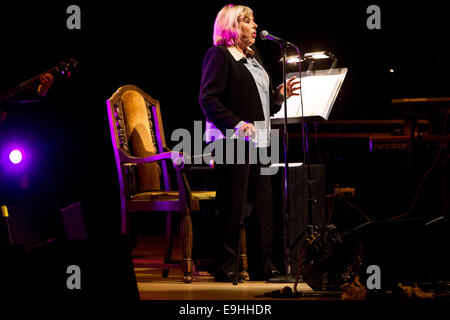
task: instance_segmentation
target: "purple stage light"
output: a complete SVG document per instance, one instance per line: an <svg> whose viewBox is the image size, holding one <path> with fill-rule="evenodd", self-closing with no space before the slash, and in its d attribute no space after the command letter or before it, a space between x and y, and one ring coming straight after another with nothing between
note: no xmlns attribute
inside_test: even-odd
<svg viewBox="0 0 450 320"><path fill-rule="evenodd" d="M21 163L24 158L24 153L22 149L16 148L9 153L9 159L11 162L12 163L16 165Z"/></svg>
<svg viewBox="0 0 450 320"><path fill-rule="evenodd" d="M8 172L13 174L23 172L28 169L30 157L30 150L28 146L25 151L24 143L13 142L2 146L0 144L0 167Z"/></svg>

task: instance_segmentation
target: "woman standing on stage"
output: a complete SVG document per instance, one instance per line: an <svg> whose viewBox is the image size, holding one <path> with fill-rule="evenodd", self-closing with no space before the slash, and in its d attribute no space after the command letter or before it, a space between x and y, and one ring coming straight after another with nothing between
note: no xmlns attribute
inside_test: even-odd
<svg viewBox="0 0 450 320"><path fill-rule="evenodd" d="M283 102L283 85L278 86L277 91L273 90L271 81L253 44L257 35L253 12L249 7L228 5L221 9L215 20L213 38L214 46L207 51L202 68L202 79L199 97L199 101L206 117L206 129L207 143L217 139L224 139L226 146L234 145L235 139L245 139L246 148L269 148L270 140L270 117L280 109ZM219 180L216 198L220 216L219 248L216 253L217 268L215 274L215 281L232 281L234 276L234 263L237 249L241 209L245 203L245 216L248 223L247 233L249 265L250 276L252 280L269 278L280 274L270 259L273 240L273 203L270 176L260 174L261 163L250 165L246 175L244 165L237 165L235 160L232 164L217 165ZM292 88L299 83L294 77L287 81L287 97L292 96L297 88ZM234 153L235 159L241 155Z"/></svg>

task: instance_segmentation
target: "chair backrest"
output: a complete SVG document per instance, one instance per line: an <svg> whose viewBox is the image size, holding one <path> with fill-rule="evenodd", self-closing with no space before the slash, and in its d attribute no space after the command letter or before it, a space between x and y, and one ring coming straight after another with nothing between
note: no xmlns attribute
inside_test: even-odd
<svg viewBox="0 0 450 320"><path fill-rule="evenodd" d="M136 166L125 165L121 162L118 150L121 149L132 156L139 157L145 157L163 152L166 146L164 132L161 117L159 101L152 98L138 87L131 85L127 85L119 88L107 101L108 116L110 125L110 130L119 180L122 203L132 195L141 192L160 190L170 190L170 185L166 166L164 162L160 164L154 163L140 164ZM161 183L161 173L163 178Z"/></svg>

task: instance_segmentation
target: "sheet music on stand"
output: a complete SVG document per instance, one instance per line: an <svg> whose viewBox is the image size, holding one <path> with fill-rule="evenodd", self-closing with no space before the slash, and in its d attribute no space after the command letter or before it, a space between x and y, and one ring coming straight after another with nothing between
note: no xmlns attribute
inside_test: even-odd
<svg viewBox="0 0 450 320"><path fill-rule="evenodd" d="M302 72L301 79L302 88L301 93L303 96L303 108L304 118L314 118L318 117L327 120L347 72L347 68L339 68L337 69L331 69L306 72ZM288 123L296 123L300 121L302 114L300 96L291 96L287 101L288 107L287 111ZM282 124L284 121L284 102L279 112L272 117L272 124ZM294 73L289 73L287 76L288 79L294 76L299 76L298 72Z"/></svg>

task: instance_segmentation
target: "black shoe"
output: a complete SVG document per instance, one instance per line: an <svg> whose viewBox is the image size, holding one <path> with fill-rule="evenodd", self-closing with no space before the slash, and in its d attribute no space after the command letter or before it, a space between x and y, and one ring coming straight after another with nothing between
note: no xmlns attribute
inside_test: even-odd
<svg viewBox="0 0 450 320"><path fill-rule="evenodd" d="M234 272L221 273L221 272L219 273L215 273L214 276L214 281L219 282L233 282L234 280L235 275ZM238 282L242 284L243 280L240 275L239 273L237 277L238 278Z"/></svg>

